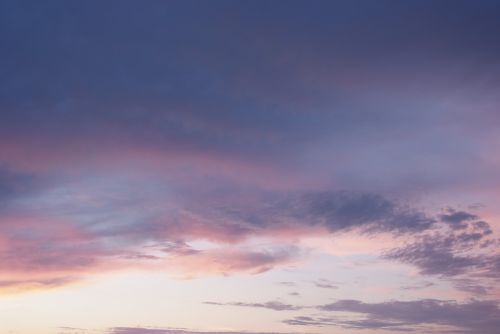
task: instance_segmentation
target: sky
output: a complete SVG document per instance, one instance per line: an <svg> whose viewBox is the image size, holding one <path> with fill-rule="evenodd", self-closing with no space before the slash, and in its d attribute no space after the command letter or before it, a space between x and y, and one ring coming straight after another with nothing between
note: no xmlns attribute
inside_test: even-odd
<svg viewBox="0 0 500 334"><path fill-rule="evenodd" d="M154 0L62 1L0 0L0 333L15 334L278 334L497 333L500 326L500 139L500 1L481 0L228 1Z"/></svg>

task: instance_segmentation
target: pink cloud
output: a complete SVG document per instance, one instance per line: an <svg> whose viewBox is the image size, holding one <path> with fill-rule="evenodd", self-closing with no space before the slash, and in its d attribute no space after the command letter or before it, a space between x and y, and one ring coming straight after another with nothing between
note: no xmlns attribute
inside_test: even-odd
<svg viewBox="0 0 500 334"><path fill-rule="evenodd" d="M235 273L248 274L258 274L272 269L276 267L291 266L289 265L297 264L300 259L300 253L298 249L293 247L285 248L262 250L257 251L253 250L228 248L219 248L190 252L173 252L166 260L167 266L170 266L184 278L193 278L205 275L230 275Z"/></svg>

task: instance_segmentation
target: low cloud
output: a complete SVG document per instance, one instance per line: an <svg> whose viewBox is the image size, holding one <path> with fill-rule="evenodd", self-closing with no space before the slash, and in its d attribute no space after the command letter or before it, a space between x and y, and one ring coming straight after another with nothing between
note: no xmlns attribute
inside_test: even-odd
<svg viewBox="0 0 500 334"><path fill-rule="evenodd" d="M435 286L435 283L427 281L423 281L412 285L406 285L401 287L402 290L418 290L425 289L429 287Z"/></svg>
<svg viewBox="0 0 500 334"><path fill-rule="evenodd" d="M353 320L338 316L317 316L313 317L301 316L286 320L284 322L291 325L310 326L337 326L346 328L369 329L390 329L400 331L410 331L422 329L422 326L438 325L457 329L465 333L476 333L495 334L500 326L500 310L496 301L473 301L462 303L430 299L411 301L393 301L378 303L367 303L357 300L342 300L329 304L318 306L319 310L326 312L348 312L361 315L366 318Z"/></svg>
<svg viewBox="0 0 500 334"><path fill-rule="evenodd" d="M347 230L355 228L363 228L365 232L375 233L376 232L396 232L401 233L422 231L431 227L435 222L435 220L426 216L423 212L416 210L404 205L400 205L378 194L342 191L336 192L320 192L307 194L302 197L298 206L301 207L308 220L317 223L323 224L333 231Z"/></svg>
<svg viewBox="0 0 500 334"><path fill-rule="evenodd" d="M74 277L62 277L40 278L34 278L28 279L20 279L0 280L0 292L13 292L33 290L44 289L56 288L62 286L75 282L78 279Z"/></svg>
<svg viewBox="0 0 500 334"><path fill-rule="evenodd" d="M60 327L58 333L59 334L290 334L292 333L266 332L259 332L237 331L197 331L185 329L169 328L147 327L115 327L102 331L93 330L81 328L65 327Z"/></svg>
<svg viewBox="0 0 500 334"><path fill-rule="evenodd" d="M280 334L276 332L271 333L267 332L259 332L237 331L194 331L182 329L169 329L151 328L129 327L116 327L109 330L109 334ZM286 333L281 333L282 334Z"/></svg>
<svg viewBox="0 0 500 334"><path fill-rule="evenodd" d="M369 303L358 300L349 300L345 299L328 304L313 306L307 306L288 304L276 301L258 303L238 302L204 302L209 305L261 308L277 311L294 311L312 309L322 312L313 316L301 315L282 321L290 325L316 327L335 326L344 328L361 329L381 329L401 331L418 331L438 325L449 330L455 329L465 333L479 332L486 334L495 334L500 326L500 309L497 301L489 300L473 300L466 302L460 302L447 300L427 299L408 301L399 301L395 300L377 303ZM345 312L353 314L345 316ZM434 330L428 330L439 332L435 327Z"/></svg>
<svg viewBox="0 0 500 334"><path fill-rule="evenodd" d="M471 255L467 250L471 245L485 250L494 247L489 224L470 213L450 209L435 218L424 212L374 193L350 191L267 191L255 189L226 189L218 191L197 193L188 187L179 186L178 197L172 198L168 187L149 178L118 175L108 178L89 178L33 192L34 187L31 176L5 169L0 169L0 187L8 201L4 202L9 214L0 211L0 264L11 273L22 275L33 275L43 271L45 276L36 279L56 279L61 276L82 277L97 270L112 270L131 266L167 269L185 279L207 275L257 274L279 267L294 265L303 259L305 251L294 242L308 236L322 236L351 231L364 234L391 233L414 241L384 254L386 258L417 266L423 274L458 275L474 267L493 277L500 269L500 262L490 254ZM448 226L452 234L428 234L441 225ZM208 241L212 246L206 249L188 246L194 241ZM250 245L254 238L268 238L268 247ZM317 280L316 287L336 289L335 283ZM467 226L463 228L450 228L451 222ZM143 249L151 244L164 245L153 249ZM32 196L27 200L25 190Z"/></svg>
<svg viewBox="0 0 500 334"><path fill-rule="evenodd" d="M166 262L172 269L181 273L182 277L189 278L211 274L224 275L230 275L236 273L258 274L273 269L274 267L292 265L300 259L301 253L299 249L295 247L276 247L259 250L253 250L233 248L228 247L226 248L218 248L182 253L174 253L170 256L166 258Z"/></svg>
<svg viewBox="0 0 500 334"><path fill-rule="evenodd" d="M468 212L462 211L457 211L453 209L449 208L445 214L441 214L439 217L442 221L448 224L453 229L462 229L467 228L467 222L480 218L474 214Z"/></svg>
<svg viewBox="0 0 500 334"><path fill-rule="evenodd" d="M338 289L339 287L333 282L326 279L320 279L314 282L313 282L316 287L328 289Z"/></svg>
<svg viewBox="0 0 500 334"><path fill-rule="evenodd" d="M385 258L398 261L416 266L422 275L437 275L445 277L452 277L464 274L494 278L500 275L500 254L497 247L498 241L492 238L492 231L489 224L476 216L465 212L453 212L444 218L446 223L451 222L455 224L462 224L460 228L452 227L444 231L438 231L428 234L416 235L414 239L401 247L393 249L385 253Z"/></svg>
<svg viewBox="0 0 500 334"><path fill-rule="evenodd" d="M118 175L110 179L92 178L47 189L26 201L8 193L10 215L0 214L1 249L0 264L11 272L30 275L39 271L54 275L42 279L54 279L62 275L76 277L91 273L99 267L109 270L126 266L158 264L187 278L208 275L230 275L234 273L254 274L297 263L302 259L304 250L290 243L298 238L357 229L362 233L376 233L381 232L408 233L427 229L435 223L423 213L395 203L378 194L346 191L316 192L244 191L235 196L233 190L207 195L196 195L187 190L176 199L164 204L169 193L164 186L146 179ZM2 184L18 183L20 190L26 177L4 171L0 180ZM253 237L273 238L272 246L255 248L245 243ZM208 249L196 249L189 246L190 241L206 240L215 246ZM141 249L150 244L166 245L161 249L151 251ZM334 285L323 282L317 286L334 288Z"/></svg>
<svg viewBox="0 0 500 334"><path fill-rule="evenodd" d="M204 304L212 305L225 306L238 306L242 307L261 308L269 309L277 311L292 311L301 310L307 307L288 304L277 301L268 301L270 302L258 303L232 302L225 303L215 302L204 302Z"/></svg>

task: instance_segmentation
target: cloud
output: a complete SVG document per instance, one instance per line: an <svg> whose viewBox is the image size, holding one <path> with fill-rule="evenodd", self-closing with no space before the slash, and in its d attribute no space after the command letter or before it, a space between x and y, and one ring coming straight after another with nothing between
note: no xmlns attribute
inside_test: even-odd
<svg viewBox="0 0 500 334"><path fill-rule="evenodd" d="M6 167L0 167L0 205L16 216L30 215L32 232L19 233L11 224L1 228L0 263L28 274L44 266L49 270L79 273L118 259L132 263L159 262L168 253L168 266L196 275L233 272L256 273L294 262L299 252L277 250L305 237L351 231L413 235L434 228L438 219L460 228L474 217L462 212L449 211L436 218L404 202L418 188L430 189L474 183L486 179L497 182L495 165L476 163L486 143L494 142L496 129L486 130L482 121L494 114L477 107L477 95L487 105L497 101L486 94L465 96L475 113L459 112L455 105L464 101L454 95L471 83L457 82L457 70L488 64L475 52L465 66L442 67L449 55L479 48L464 48L449 31L429 18L435 7L409 5L418 19L400 20L409 9L391 3L391 17L384 16L387 3L377 13L344 4L293 5L285 9L266 5L266 18L251 5L205 5L195 14L187 4L146 5L138 15L133 5L124 4L116 16L113 6L76 5L71 7L3 4L1 35L6 37L7 65L0 81L2 120L0 127L0 150ZM474 28L477 34L464 34L464 44L485 46L488 58L498 53L493 32L472 20L446 19L446 25L460 32ZM221 250L178 249L153 255L141 248L152 243L188 243L201 240L216 243ZM270 238L279 246L272 250L241 250L251 238ZM425 272L435 272L437 266L411 257L408 252L392 253L392 258L419 266ZM43 172L51 175L48 187L31 194L34 177ZM472 265L465 255L448 254L458 273ZM482 5L470 5L476 13L496 28L495 15ZM400 51L419 55L422 49L429 53L416 60L414 56L394 58ZM457 126L444 129L436 119L454 119ZM457 4L454 19L471 11ZM342 13L334 26L325 12ZM364 58L368 54L377 59L392 59L390 68L382 61ZM346 45L344 31L357 31ZM408 40L416 41L414 52L408 51ZM475 239L479 234L467 233L461 238ZM398 199L387 198L386 193L402 194ZM472 126L474 135L462 135ZM443 107L442 97L449 96L449 102ZM423 256L433 251L417 249ZM74 17L70 25L62 17ZM177 41L190 41L179 48ZM235 27L233 17L243 24ZM481 74L473 77L483 83Z"/></svg>
<svg viewBox="0 0 500 334"><path fill-rule="evenodd" d="M456 289L472 294L474 296L487 296L492 287L486 286L484 280L473 279L469 278L453 278L450 280Z"/></svg>
<svg viewBox="0 0 500 334"><path fill-rule="evenodd" d="M365 316L367 318L356 320L347 320L339 315L334 317L325 316L321 317L308 317L302 316L284 321L290 325L313 326L338 326L346 328L371 329L391 329L399 331L411 331L419 329L423 326L437 325L455 328L467 333L481 332L495 334L500 324L500 310L496 301L472 301L461 303L431 299L412 301L391 301L379 303L368 303L356 300L342 300L329 304L319 306L318 309L327 312L348 312Z"/></svg>
<svg viewBox="0 0 500 334"><path fill-rule="evenodd" d="M277 311L292 311L301 310L307 307L287 304L277 301L271 301L263 303L256 303L234 302L223 303L217 302L204 302L204 304L212 305L227 306L238 306L242 307L261 308L269 309Z"/></svg>
<svg viewBox="0 0 500 334"><path fill-rule="evenodd" d="M55 277L45 278L37 278L25 279L27 278L4 280L0 280L0 290L2 293L26 291L55 288L69 284L77 281L77 277Z"/></svg>
<svg viewBox="0 0 500 334"><path fill-rule="evenodd" d="M252 250L227 247L185 252L180 252L168 253L172 255L166 258L166 265L174 271L180 272L182 277L189 278L213 274L220 275L230 275L236 273L256 274L265 272L279 266L288 266L297 262L301 256L300 250L295 247L276 247L260 250Z"/></svg>
<svg viewBox="0 0 500 334"><path fill-rule="evenodd" d="M497 61L500 57L498 7L496 1L404 2L294 1L285 5L274 2L199 2L194 10L191 1L154 1L139 7L132 1L54 3L0 1L0 38L3 48L0 87L0 266L4 288L56 287L101 271L143 268L179 273L182 278L209 275L255 274L299 263L307 252L302 241L312 236L330 240L343 231L373 236L386 232L405 245L379 243L389 248L383 258L415 267L422 274L448 279L458 289L478 295L489 291L487 283L499 283L500 257L491 226L471 212L449 209L435 215L406 202L424 193L428 203L443 198L493 201L500 184L498 145L500 141ZM294 322L331 324L337 321L348 327L405 329L411 318L387 319L375 305L360 302L358 306L338 305L369 317L359 320L297 317ZM427 301L425 305L438 312L466 306ZM293 306L263 303L261 307L279 309ZM335 288L331 282L316 282L318 287ZM417 308L418 304L397 304L401 307Z"/></svg>
<svg viewBox="0 0 500 334"><path fill-rule="evenodd" d="M183 278L192 278L208 275L257 274L279 267L295 265L305 259L306 249L302 249L295 241L308 236L323 236L348 231L373 235L388 232L418 241L386 253L385 258L415 265L425 274L440 274L447 268L446 276L457 275L480 263L484 270L489 257L481 256L479 262L465 251L472 244L485 245L490 239L491 229L487 223L478 219L466 221L467 229L456 229L445 239L440 235L422 237L443 223L424 212L373 193L350 191L264 191L260 189L243 189L230 187L218 191L193 193L191 189L175 184L175 198L166 183L156 182L148 177L117 174L107 179L92 177L87 180L69 181L60 185L40 190L27 201L17 198L8 205L13 211L30 212L30 217L0 215L0 229L3 233L0 245L0 262L13 273L35 273L43 269L47 275L42 279L55 279L60 276L83 277L102 267L114 270L136 267L168 271ZM194 241L206 241L212 245L207 248L197 248L190 245ZM254 246L251 241L257 238L266 238L267 245ZM316 286L326 288L336 288L331 282L317 281ZM464 254L455 253L455 248L460 244ZM491 260L490 275L497 269Z"/></svg>
<svg viewBox="0 0 500 334"><path fill-rule="evenodd" d="M326 279L321 279L314 282L313 282L316 287L328 289L337 289L339 288L335 283L330 281Z"/></svg>
<svg viewBox="0 0 500 334"><path fill-rule="evenodd" d="M441 214L439 217L442 221L448 223L452 229L464 229L468 227L466 222L479 219L479 217L475 215L468 212L462 211L456 211L452 209L448 209L448 212L445 214Z"/></svg>
<svg viewBox="0 0 500 334"><path fill-rule="evenodd" d="M0 214L0 263L9 268L9 272L31 274L44 270L48 276L51 272L54 279L62 275L75 277L84 276L103 266L112 270L137 266L167 270L185 277L197 277L205 275L241 273L254 274L267 271L276 267L293 265L302 260L306 250L301 249L294 241L306 236L317 236L358 229L365 233L387 232L408 233L432 226L434 220L376 194L344 191L317 192L311 191L304 192L264 191L260 189L241 190L230 187L220 191L194 193L189 187L161 182L139 175L116 174L107 178L95 176L77 180L71 179L42 189L25 197L15 197L6 207L12 214ZM214 245L206 249L197 249L188 244L194 241L206 241ZM268 246L253 248L252 238L269 238ZM9 183L16 178L9 176ZM172 197L172 186L176 192Z"/></svg>
<svg viewBox="0 0 500 334"><path fill-rule="evenodd" d="M40 181L37 176L33 173L16 170L8 167L0 162L0 209L4 208L7 204L7 202L11 201L21 196L30 194L37 190L40 185Z"/></svg>
<svg viewBox="0 0 500 334"><path fill-rule="evenodd" d="M197 157L172 164L202 174L208 169L218 175L231 176L243 183L247 180L273 181L273 176L284 183L304 179L307 185L337 185L349 189L410 188L420 186L427 188L452 187L490 178L499 181L488 161L477 162L490 138L496 138L491 119L495 114L496 84L485 79L490 70L487 59L499 53L493 33L498 26L489 4L456 5L451 16L436 21L432 15L438 5L401 5L385 3L377 13L348 4L319 3L312 6L296 4L287 8L265 6L270 16L263 19L253 6L221 4L202 7L210 16L192 12L187 4L159 4L145 7L139 15L131 5L124 6L112 20L121 33L109 28L110 6L101 6L96 16L93 4L57 7L4 5L2 34L11 53L5 56L10 65L2 76L2 144L16 146L9 158L33 167L34 155L48 163L56 173L75 165L82 169L93 168L96 155L115 167L129 166L142 158L125 153L132 151L150 152L150 163L164 166L180 155ZM436 119L453 119L456 126L443 128ZM338 13L343 18L332 25L326 12ZM42 51L33 52L41 39L48 43ZM76 18L72 25L60 18L68 15ZM474 134L475 141L467 140L463 132ZM454 31L463 32L461 41L456 40ZM180 48L172 41L189 41ZM451 55L457 55L456 63L447 61ZM379 59L392 59L391 66ZM81 45L86 45L86 55L81 53ZM59 59L60 54L72 55L66 59ZM235 27L233 17L243 24ZM420 58L409 56L424 51ZM317 17L306 23L304 17ZM242 168L228 172L238 164ZM473 77L464 82L465 74ZM395 15L385 16L389 9ZM473 52L463 50L489 50Z"/></svg>
<svg viewBox="0 0 500 334"><path fill-rule="evenodd" d="M325 314L311 316L301 315L285 320L284 323L291 325L317 327L334 326L357 329L383 329L399 331L415 331L426 330L440 332L439 328L430 329L435 325L442 326L442 331L456 329L466 333L479 332L487 334L494 334L500 324L500 309L497 301L489 300L472 300L465 302L459 302L447 300L427 299L408 301L400 301L394 300L377 303L369 303L357 300L346 300L337 300L333 303L315 306L304 306L288 304L276 301L259 303L233 302L222 303L218 302L204 302L209 305L263 308L278 311L295 311L314 308ZM353 314L347 316L345 312Z"/></svg>
<svg viewBox="0 0 500 334"><path fill-rule="evenodd" d="M377 329L392 330L400 332L413 331L413 329L406 327L406 324L398 321L383 321L370 319L354 320L345 320L341 317L334 317L328 316L320 317L298 316L291 319L285 320L284 323L293 326L299 326L322 327L334 326L353 329Z"/></svg>
<svg viewBox="0 0 500 334"><path fill-rule="evenodd" d="M238 331L195 331L183 329L154 328L150 327L149 328L133 327L116 327L108 329L110 334L286 334L274 332L270 333L268 332L260 332Z"/></svg>
<svg viewBox="0 0 500 334"><path fill-rule="evenodd" d="M422 281L417 284L411 285L406 285L401 287L402 290L416 290L425 289L432 286L435 286L435 283L427 281Z"/></svg>
<svg viewBox="0 0 500 334"><path fill-rule="evenodd" d="M431 234L417 235L414 240L401 247L393 249L385 253L386 258L413 265L420 269L421 274L428 275L440 275L446 277L451 277L467 273L487 277L494 277L499 273L497 265L500 259L496 246L497 241L491 238L492 232L488 223L480 220L474 215L463 212L454 212L455 216L448 216L444 218L447 223L451 221L462 224L460 228L453 226L445 232L435 232Z"/></svg>
<svg viewBox="0 0 500 334"><path fill-rule="evenodd" d="M198 331L185 329L173 328L145 327L113 327L108 329L104 331L92 330L83 328L61 327L60 326L58 334L129 334L288 334L290 333L270 332L260 332L238 331Z"/></svg>
<svg viewBox="0 0 500 334"><path fill-rule="evenodd" d="M0 247L0 265L8 270L4 275L8 273L26 273L77 272L96 265L99 260L114 254L101 245L97 244L93 236L84 230L63 220L58 219L26 216L2 216L0 220L0 229L2 233Z"/></svg>
<svg viewBox="0 0 500 334"><path fill-rule="evenodd" d="M388 232L416 241L386 253L385 258L415 265L425 274L458 275L474 267L482 270L492 276L497 269L496 260L492 255L473 255L466 252L469 246L493 248L492 232L488 223L478 219L465 221L467 228L455 229L445 238L439 234L431 234L444 223L422 211L374 193L353 191L265 191L258 188L218 187L196 192L188 186L174 183L170 186L163 179L159 182L143 175L116 174L112 178L90 177L85 180L69 180L56 186L44 188L29 196L29 202L23 196L14 198L7 207L13 215L0 214L0 261L13 275L38 273L43 270L47 275L39 279L55 279L61 276L82 277L102 268L117 270L135 267L166 270L186 279L208 275L255 274L300 263L308 252L295 242L306 236L323 236L348 231L373 235ZM207 241L213 245L207 248L197 248L190 245L194 241ZM252 239L266 238L267 245L253 246ZM316 286L334 288L334 284L318 281ZM28 217L15 212L31 212Z"/></svg>
<svg viewBox="0 0 500 334"><path fill-rule="evenodd" d="M412 232L417 232L428 229L435 223L434 219L427 217L424 213L396 203L379 194L365 192L343 191L331 191L329 192L312 192L299 197L291 206L297 210L296 216L302 218L307 222L323 225L332 231L339 231L360 228L369 233L386 232L395 232L399 233Z"/></svg>
<svg viewBox="0 0 500 334"><path fill-rule="evenodd" d="M297 285L297 283L296 282L284 281L279 281L281 282L276 282L275 284L283 286L292 287L296 287Z"/></svg>

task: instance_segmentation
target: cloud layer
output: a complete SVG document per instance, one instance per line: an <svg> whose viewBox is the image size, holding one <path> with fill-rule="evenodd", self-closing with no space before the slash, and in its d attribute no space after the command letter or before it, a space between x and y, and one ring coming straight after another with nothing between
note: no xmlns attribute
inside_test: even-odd
<svg viewBox="0 0 500 334"><path fill-rule="evenodd" d="M0 38L3 48L0 72L0 294L65 287L98 274L137 270L166 273L179 279L209 278L264 279L272 274L283 275L272 281L296 282L286 296L299 300L322 299L309 305L296 305L276 295L272 302L211 302L220 306L235 306L298 313L285 324L403 331L441 328L492 333L497 326L500 270L498 193L500 188L499 129L500 84L499 1L370 1L239 1L139 1L123 0L66 2L0 1ZM116 327L111 333L196 333L188 331ZM351 284L364 276L373 299L360 300ZM381 291L398 294L402 299L374 302ZM323 299L334 297L337 302L327 304ZM348 234L351 244L340 242ZM302 274L308 289L298 281ZM241 300L230 296L220 300ZM342 311L354 317L342 318Z"/></svg>
<svg viewBox="0 0 500 334"><path fill-rule="evenodd" d="M341 318L327 316L314 318L301 316L287 321L290 325L311 326L338 326L346 328L373 329L386 329L405 332L418 330L420 326L438 325L447 326L453 331L453 329L463 332L470 333L480 332L485 333L495 333L499 325L499 312L498 303L493 301L474 301L466 303L460 303L429 299L414 301L394 301L379 303L366 303L355 300L341 300L331 304L320 306L321 310L329 312L349 312L363 315L367 317L359 320L345 320ZM428 333L447 329L433 329L427 328Z"/></svg>

